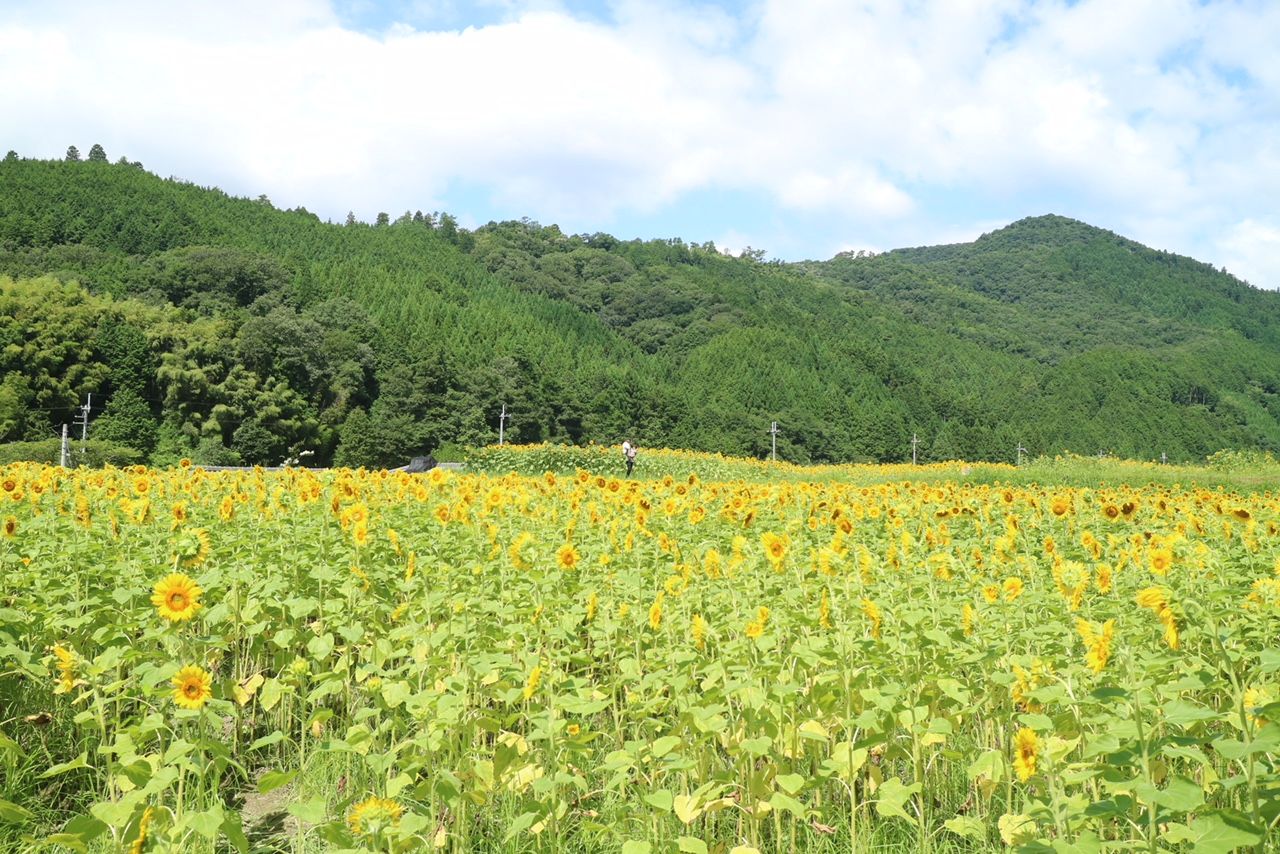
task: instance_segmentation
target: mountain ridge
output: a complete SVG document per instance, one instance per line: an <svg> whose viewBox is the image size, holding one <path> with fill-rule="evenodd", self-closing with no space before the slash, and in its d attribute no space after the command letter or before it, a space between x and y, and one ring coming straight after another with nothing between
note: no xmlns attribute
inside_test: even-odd
<svg viewBox="0 0 1280 854"><path fill-rule="evenodd" d="M74 281L87 287L82 354L90 368L25 377L15 359L0 359L0 441L45 435L91 392L112 403L129 387L142 402L129 410L151 440L138 450L154 459L180 454L262 461L310 449L322 461L381 464L445 443L496 440L498 413L507 404L507 435L521 441L616 441L629 434L645 443L764 455L771 420L784 424L779 451L796 460L902 459L912 434L927 436L923 458L1006 459L1020 442L1037 453L1105 450L1137 457L1197 458L1225 447L1280 448L1280 298L1203 264L1056 214L1025 218L965 243L789 264L723 256L712 247L675 240L625 241L603 234L570 235L525 219L462 229L448 214L407 214L378 224L328 224L303 209L288 211L119 164L10 160L0 163L0 272L19 280ZM27 307L0 338L31 349L50 337L37 318L58 289L22 281L6 286L6 298ZM108 315L131 314L132 363L101 344ZM105 435L122 435L119 412L106 412Z"/></svg>

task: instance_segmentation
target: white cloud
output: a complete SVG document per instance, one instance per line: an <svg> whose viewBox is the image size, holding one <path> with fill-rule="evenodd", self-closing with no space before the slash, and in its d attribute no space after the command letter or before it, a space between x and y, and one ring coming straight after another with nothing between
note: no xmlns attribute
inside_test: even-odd
<svg viewBox="0 0 1280 854"><path fill-rule="evenodd" d="M1232 273L1257 287L1271 289L1280 288L1280 224L1270 224L1249 219L1245 219L1233 225L1218 241L1222 254L1222 264Z"/></svg>
<svg viewBox="0 0 1280 854"><path fill-rule="evenodd" d="M498 216L567 221L595 231L633 212L652 218L696 190L734 191L772 199L777 208L755 219L782 224L777 239L746 226L764 245L788 245L805 257L833 245L915 245L1002 214L1068 213L1234 269L1264 270L1264 232L1280 183L1280 53L1280 3L1179 0L960 0L922 3L759 0L737 15L707 4L618 0L606 15L576 18L558 0L488 0L489 26L459 26L467 4L440 0L403 2L376 33L345 28L341 21L378 11L372 0L287 0L189 5L147 0L113 3L23 1L0 6L0 115L7 116L6 146L30 156L58 156L68 143L102 143L113 158L124 153L158 171L328 215L449 206L465 219L490 215L451 204L461 187L490 196ZM830 231L804 248L787 218L828 221ZM728 223L707 223L702 234L724 234Z"/></svg>

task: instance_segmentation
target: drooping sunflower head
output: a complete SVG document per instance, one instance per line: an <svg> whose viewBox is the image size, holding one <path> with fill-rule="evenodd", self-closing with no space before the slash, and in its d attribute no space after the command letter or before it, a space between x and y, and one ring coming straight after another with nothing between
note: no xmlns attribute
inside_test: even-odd
<svg viewBox="0 0 1280 854"><path fill-rule="evenodd" d="M211 675L201 667L194 665L189 665L179 670L172 679L173 691L173 701L181 708L193 710L200 710L212 695L211 686Z"/></svg>
<svg viewBox="0 0 1280 854"><path fill-rule="evenodd" d="M56 658L56 665L59 675L55 693L66 693L72 690L77 682L76 676L77 660L74 652L58 644L53 647L53 652Z"/></svg>
<svg viewBox="0 0 1280 854"><path fill-rule="evenodd" d="M363 836L372 836L378 834L383 829L394 826L399 822L403 809L395 800L373 796L354 806L347 820L348 825L353 833Z"/></svg>
<svg viewBox="0 0 1280 854"><path fill-rule="evenodd" d="M177 622L191 620L202 606L198 599L203 591L193 579L183 573L172 573L156 584L151 600L161 617L172 622Z"/></svg>
<svg viewBox="0 0 1280 854"><path fill-rule="evenodd" d="M1170 594L1167 589L1160 587L1150 587L1140 591L1135 598L1136 603L1141 607L1147 608L1157 613L1167 608Z"/></svg>
<svg viewBox="0 0 1280 854"><path fill-rule="evenodd" d="M190 567L198 565L204 562L210 553L211 547L209 536L205 529L185 529L176 536L174 547L174 558L185 567Z"/></svg>
<svg viewBox="0 0 1280 854"><path fill-rule="evenodd" d="M12 537L16 534L18 527L18 523L16 517L12 515L8 515L4 520L3 527L3 534L7 537Z"/></svg>

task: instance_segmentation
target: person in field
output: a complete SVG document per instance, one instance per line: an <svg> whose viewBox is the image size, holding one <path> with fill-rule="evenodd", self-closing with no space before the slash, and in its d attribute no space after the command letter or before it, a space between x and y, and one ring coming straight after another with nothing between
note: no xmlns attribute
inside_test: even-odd
<svg viewBox="0 0 1280 854"><path fill-rule="evenodd" d="M635 461L637 451L637 447L633 440L627 439L622 444L622 449L626 470L626 476L630 477L632 473Z"/></svg>

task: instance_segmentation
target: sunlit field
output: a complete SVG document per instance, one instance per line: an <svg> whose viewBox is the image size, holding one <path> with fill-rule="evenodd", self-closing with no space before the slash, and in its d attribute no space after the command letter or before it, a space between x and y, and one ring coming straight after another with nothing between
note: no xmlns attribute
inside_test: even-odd
<svg viewBox="0 0 1280 854"><path fill-rule="evenodd" d="M502 449L481 452L467 472L77 470L19 464L0 468L0 844L14 851L607 851L638 852L1275 850L1280 828L1280 497L1207 471L1076 460L1058 466L796 467L642 449L635 480L622 480L620 453L602 448L566 467L553 449Z"/></svg>

